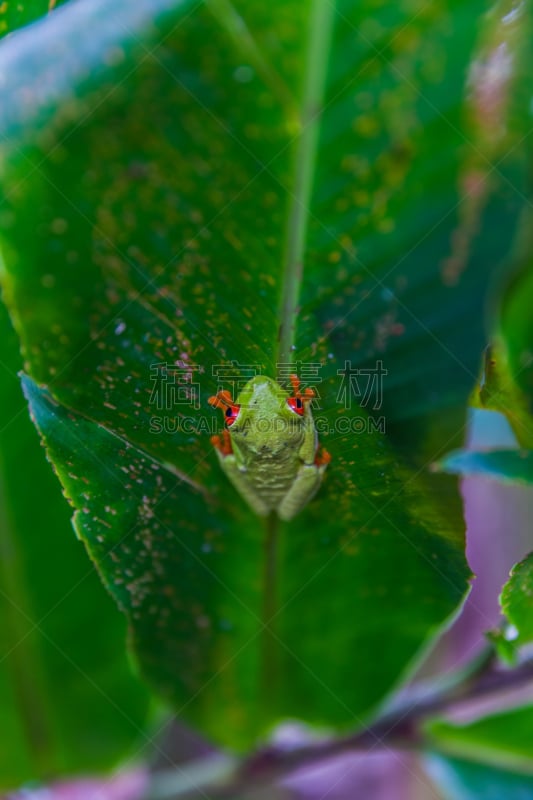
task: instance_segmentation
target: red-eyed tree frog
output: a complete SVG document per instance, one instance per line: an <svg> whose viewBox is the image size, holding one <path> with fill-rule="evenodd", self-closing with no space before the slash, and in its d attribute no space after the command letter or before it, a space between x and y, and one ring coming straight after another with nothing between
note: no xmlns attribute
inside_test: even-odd
<svg viewBox="0 0 533 800"><path fill-rule="evenodd" d="M290 520L307 505L318 489L331 456L323 449L319 452L317 435L311 410L311 403L314 393L310 388L301 393L299 378L291 374L292 394L286 391L272 378L257 375L247 383L235 402L228 391L222 390L208 400L211 405L224 411L226 427L221 436L213 436L211 440L214 445L222 468L240 494L258 515L265 516L275 511L282 520Z"/></svg>

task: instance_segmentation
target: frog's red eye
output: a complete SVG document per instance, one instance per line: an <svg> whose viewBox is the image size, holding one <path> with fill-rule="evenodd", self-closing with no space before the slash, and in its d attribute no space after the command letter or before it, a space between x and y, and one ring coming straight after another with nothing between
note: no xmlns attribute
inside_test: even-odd
<svg viewBox="0 0 533 800"><path fill-rule="evenodd" d="M220 390L216 395L209 398L208 403L216 408L220 408L223 410L226 424L229 427L234 423L240 410L240 405L233 403L231 395L227 390Z"/></svg>
<svg viewBox="0 0 533 800"><path fill-rule="evenodd" d="M302 397L289 397L287 400L289 407L296 413L301 416L305 415L304 414L304 403Z"/></svg>
<svg viewBox="0 0 533 800"><path fill-rule="evenodd" d="M235 404L227 407L225 411L225 421L227 426L231 426L235 421L237 417L240 410L240 405Z"/></svg>

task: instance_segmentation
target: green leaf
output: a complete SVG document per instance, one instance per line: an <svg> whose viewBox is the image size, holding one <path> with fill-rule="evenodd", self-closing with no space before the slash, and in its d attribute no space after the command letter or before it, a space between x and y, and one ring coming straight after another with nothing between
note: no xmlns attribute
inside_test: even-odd
<svg viewBox="0 0 533 800"><path fill-rule="evenodd" d="M485 340L480 318L488 272L507 252L524 197L508 188L509 175L523 166L519 147L498 168L494 193L473 213L482 237L464 229L463 211L471 199L461 187L472 175L461 146L478 132L463 128L461 98L482 4L434 5L415 17L341 3L335 11L323 3L290 3L279 19L248 2L242 17L224 1L195 5L160 0L159 4L118 5L104 20L97 6L84 5L47 21L42 47L35 49L28 30L19 36L2 128L13 144L5 180L17 214L7 218L6 262L18 281L10 290L36 380L54 383L55 396L134 438L134 426L147 423L142 411L126 413L129 397L113 395L120 412L105 412L94 382L86 379L110 359L120 357L122 330L136 344L143 380L155 352L205 367L228 361L260 365L270 375L286 360L294 337L293 361L322 362L322 374L338 384L346 360L365 370L383 358L389 373L382 403L390 433L408 444L411 458L426 446L427 422L417 415L439 409L460 409L451 432L456 434ZM34 85L34 103L25 102L32 75L47 74L57 40L71 42L63 55L66 70ZM432 434L435 447L450 438L442 415ZM312 115L324 81L324 111L319 120ZM61 309L62 320L51 327L50 302ZM465 242L462 254L449 250L453 235ZM92 23L99 34L88 43L82 31ZM159 450L175 452L176 436ZM126 367L113 378L113 388L127 375ZM162 14L160 35L150 20ZM328 9L334 22L331 42L328 33ZM30 254L27 230L36 231ZM304 280L300 282L298 264L305 260ZM329 71L320 73L329 48ZM98 342L89 338L106 326ZM189 463L197 461L188 442ZM453 41L454 58L445 58Z"/></svg>
<svg viewBox="0 0 533 800"><path fill-rule="evenodd" d="M458 758L448 758L432 753L426 757L425 764L428 771L446 800L511 800L530 800L533 790L533 776L524 775L496 768L491 765L474 763Z"/></svg>
<svg viewBox="0 0 533 800"><path fill-rule="evenodd" d="M3 0L0 9L0 37L4 36L32 22L49 13L63 4L67 0Z"/></svg>
<svg viewBox="0 0 533 800"><path fill-rule="evenodd" d="M146 714L146 692L132 675L123 650L124 623L87 560L82 544L75 539L69 519L69 512L28 416L16 371L20 367L15 335L0 305L0 325L2 344L0 393L3 421L0 437L0 718L3 741L0 750L0 788L7 789L30 779L45 778L67 772L102 769L113 765L140 737Z"/></svg>
<svg viewBox="0 0 533 800"><path fill-rule="evenodd" d="M172 700L179 712L220 741L243 747L282 717L299 717L320 725L356 726L396 680L423 642L461 600L465 563L451 540L431 533L417 494L397 476L379 489L375 464L363 461L359 489L343 487L343 475L331 474L326 499L303 512L296 523L280 527L268 523L266 537L260 521L215 476L209 490L169 470L144 451L59 404L27 378L23 384L35 418L68 495L77 509L75 526L100 569L104 581L130 619L134 647L146 677ZM379 514L379 503L389 503L390 517ZM372 655L380 651L379 663Z"/></svg>
<svg viewBox="0 0 533 800"><path fill-rule="evenodd" d="M471 395L471 405L476 408L486 409L504 414L507 418L518 442L524 450L531 450L533 446L533 423L529 409L529 403L527 397L518 386L510 366L505 344L500 335L495 343L486 349L481 380Z"/></svg>
<svg viewBox="0 0 533 800"><path fill-rule="evenodd" d="M502 663L510 667L516 666L518 655L516 644L513 638L513 631L508 628L498 628L486 632L485 635L487 639L492 645L497 656Z"/></svg>
<svg viewBox="0 0 533 800"><path fill-rule="evenodd" d="M533 554L529 554L523 561L513 567L509 580L503 588L500 600L503 613L516 628L518 635L515 641L518 646L533 642Z"/></svg>
<svg viewBox="0 0 533 800"><path fill-rule="evenodd" d="M526 401L529 414L533 413L533 323L531 317L531 303L533 299L533 264L531 260L531 244L530 235L532 216L527 214L524 219L524 238L526 238L526 230L529 235L523 247L527 247L528 257L526 261L520 265L506 289L502 299L500 326L500 334L504 342L510 370L513 380Z"/></svg>
<svg viewBox="0 0 533 800"><path fill-rule="evenodd" d="M513 243L504 257L506 268L494 285L491 298L489 319L493 344L487 349L482 378L471 399L474 406L496 410L506 415L521 446L529 450L533 449L532 393L533 381L532 359L533 337L530 309L533 296L533 273L531 268L532 236L531 202L525 202L518 214ZM509 150L521 156L514 160L516 168L521 171L525 181L516 180L509 172L503 177L527 200L531 195L531 148L524 145L529 127L527 101L531 94L530 66L533 55L533 14L529 3L517 10L511 3L496 2L488 15L484 33L486 54L474 66L481 79L476 87L484 112L479 120L485 131L484 137L489 146L483 148L498 172ZM509 91L510 72L514 72L513 89ZM523 133L522 141L515 136L519 128ZM484 62L487 68L485 74L481 68Z"/></svg>
<svg viewBox="0 0 533 800"><path fill-rule="evenodd" d="M531 249L530 233L532 218L530 214L524 214L518 248L521 253L527 252L527 258L522 255L510 279L503 288L499 311L497 334L497 343L490 364L490 370L485 393L485 403L492 408L496 408L506 414L520 443L529 449L533 447L533 329L530 310L533 299L533 273L530 255Z"/></svg>
<svg viewBox="0 0 533 800"><path fill-rule="evenodd" d="M531 255L533 245L531 203L526 203L520 213L513 246L507 256L507 270L496 285L492 300L492 331L494 343L487 353L483 378L479 391L475 393L474 404L500 411L506 415L520 444L531 451L533 447L533 329L530 310L533 299L533 275ZM524 34L509 55L519 66L515 96L510 111L510 118L515 119L523 114L525 97L530 96L529 66L533 57L532 20L532 9L525 5L519 13ZM530 176L531 150L525 148L522 168L525 176ZM523 190L525 196L531 196L532 183L530 177Z"/></svg>
<svg viewBox="0 0 533 800"><path fill-rule="evenodd" d="M533 750L531 736L533 725L533 705L526 705L481 718L466 724L453 723L445 720L431 720L424 725L424 732L431 747L453 756L465 758L504 769L516 770L529 773L533 776Z"/></svg>
<svg viewBox="0 0 533 800"><path fill-rule="evenodd" d="M461 450L451 452L433 465L436 470L453 474L470 475L480 475L506 482L529 484L533 483L533 453L528 450L519 450L515 449L507 450L485 451Z"/></svg>
<svg viewBox="0 0 533 800"><path fill-rule="evenodd" d="M116 1L111 11L103 0L81 1L9 40L0 51L0 70L7 75L0 124L5 139L3 235L4 289L27 359L26 392L59 476L76 510L76 525L109 588L128 617L141 669L180 711L221 741L244 746L280 718L294 715L322 724L355 726L381 701L454 613L468 589L460 506L453 481L414 472L405 464L435 456L458 433L484 341L481 313L488 276L508 250L524 198L508 181L523 189L522 151L515 147L478 203L471 202L472 159L464 156L465 135L477 141L482 128L464 126L462 96L483 3L436 2L418 12L368 3L286 2L282 9L257 2ZM239 375L247 365L273 376L279 374L316 366L317 422L333 459L318 498L289 525L263 524L244 507L219 470L207 438L215 418L205 400L217 389L217 364ZM378 360L388 372L383 400L353 397L350 369L375 369ZM178 371L177 394L160 364ZM173 403L158 402L166 388Z"/></svg>

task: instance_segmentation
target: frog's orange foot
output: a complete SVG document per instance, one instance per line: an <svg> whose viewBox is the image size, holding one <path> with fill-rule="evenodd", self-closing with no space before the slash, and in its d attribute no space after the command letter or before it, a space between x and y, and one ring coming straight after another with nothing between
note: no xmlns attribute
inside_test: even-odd
<svg viewBox="0 0 533 800"><path fill-rule="evenodd" d="M228 406L232 407L233 403L232 397L229 391L225 390L220 390L216 395L208 398L208 403L215 408L221 408L225 410Z"/></svg>
<svg viewBox="0 0 533 800"><path fill-rule="evenodd" d="M303 393L300 390L300 380L296 374L291 374L290 379L293 389L293 395L295 398L299 398L303 400L310 400L315 396L315 392L310 388L306 388Z"/></svg>
<svg viewBox="0 0 533 800"><path fill-rule="evenodd" d="M227 456L232 454L231 438L227 429L222 430L222 436L217 435L211 436L211 442L215 448L219 450L223 454L221 455Z"/></svg>
<svg viewBox="0 0 533 800"><path fill-rule="evenodd" d="M315 394L313 390L309 388L306 388L303 393L300 390L300 381L297 375L291 373L290 378L293 388L293 392L292 396L288 398L288 404L299 416L303 416L305 412L305 403L311 401Z"/></svg>
<svg viewBox="0 0 533 800"><path fill-rule="evenodd" d="M315 466L321 466L329 464L332 458L328 451L325 448L321 448L320 452L318 452L315 458Z"/></svg>

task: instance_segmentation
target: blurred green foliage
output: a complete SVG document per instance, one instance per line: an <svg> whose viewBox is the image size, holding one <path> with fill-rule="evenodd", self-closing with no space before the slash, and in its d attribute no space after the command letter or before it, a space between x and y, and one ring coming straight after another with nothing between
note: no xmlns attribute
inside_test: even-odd
<svg viewBox="0 0 533 800"><path fill-rule="evenodd" d="M342 730L362 726L458 611L468 589L461 506L454 478L428 473L426 467L463 439L466 408L487 339L486 300L492 296L497 376L512 373L510 394L491 393L528 427L529 271L513 295L509 264L523 263L523 229L530 200L528 173L530 7L499 2L486 17L481 0L390 4L290 0L282 4L217 0L80 1L3 41L0 58L5 101L0 109L4 201L1 212L2 288L25 358L24 390L51 461L74 510L74 525L128 623L130 643L143 675L179 714L225 745L247 750L287 716ZM333 458L319 496L290 524L259 520L244 506L216 464L208 438L215 419L205 400L218 387L217 367L253 366L273 377L315 366L321 436ZM362 396L378 362L387 370L383 396ZM124 677L122 708L144 709L144 696ZM177 375L183 393L170 404L158 395L170 373ZM106 641L117 641L113 615L101 614ZM119 751L132 731L107 729ZM51 567L66 577L62 543ZM48 540L45 516L32 533ZM91 656L105 661L90 632ZM510 473L502 455L492 473ZM21 765L20 776L44 769Z"/></svg>

